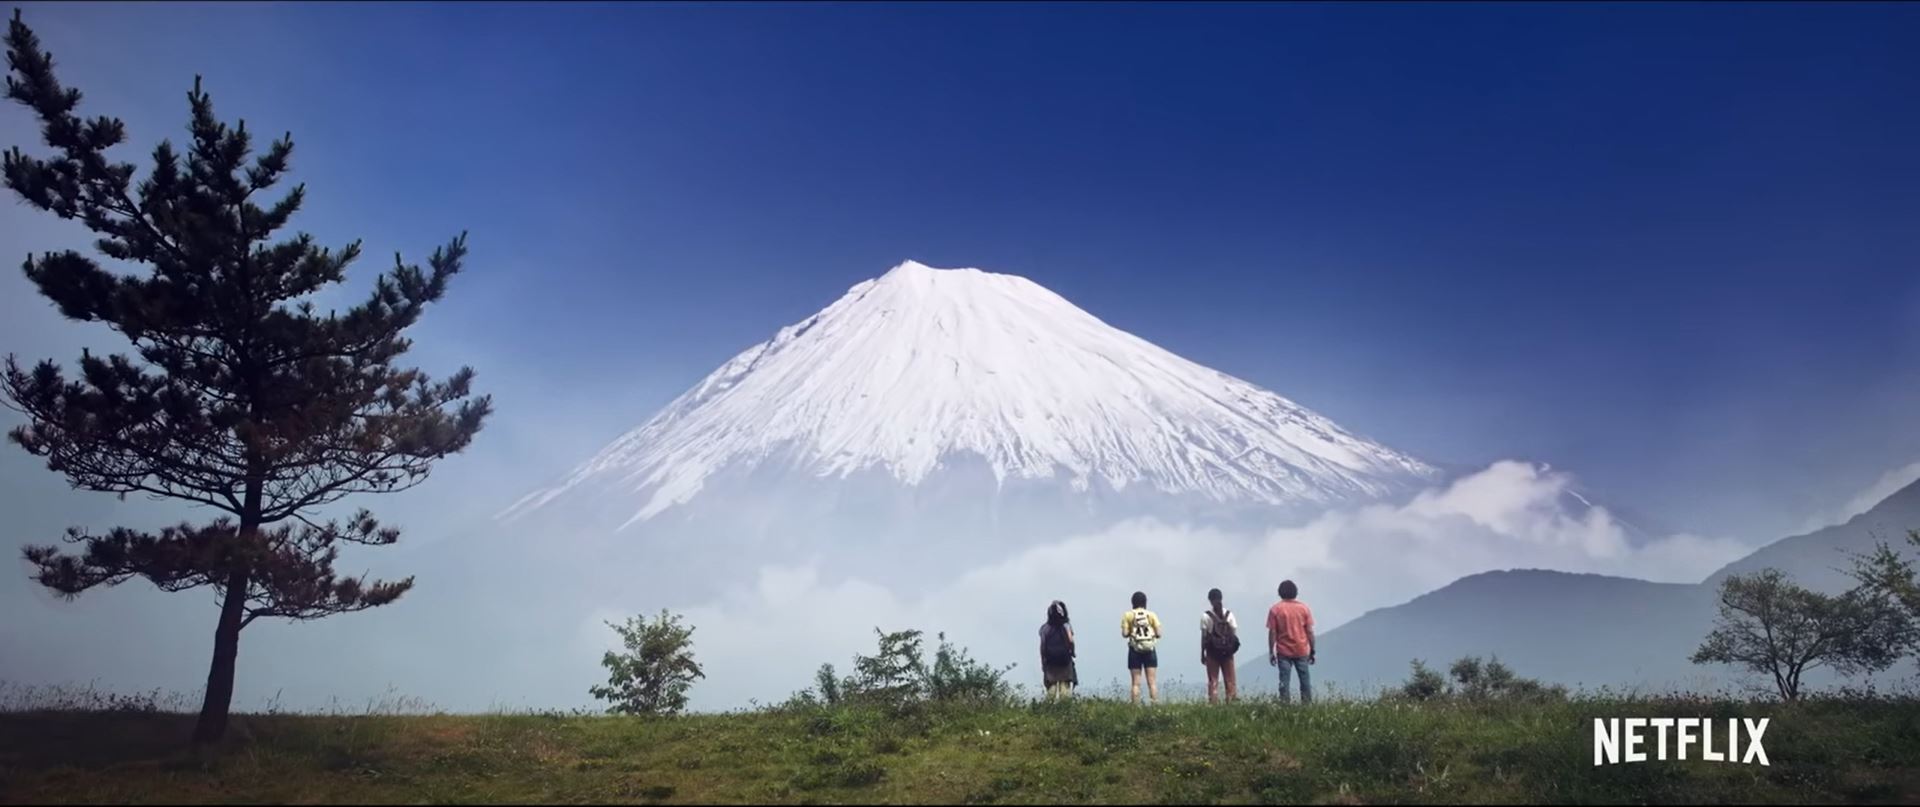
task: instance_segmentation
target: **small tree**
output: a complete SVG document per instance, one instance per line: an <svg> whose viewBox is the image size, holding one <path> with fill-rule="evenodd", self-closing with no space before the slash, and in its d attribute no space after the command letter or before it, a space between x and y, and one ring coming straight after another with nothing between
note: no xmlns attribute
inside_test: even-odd
<svg viewBox="0 0 1920 807"><path fill-rule="evenodd" d="M623 652L606 651L601 663L609 672L608 685L590 687L589 693L597 699L609 701L608 714L671 715L683 710L688 700L686 693L696 679L705 678L691 651L693 627L680 625L680 617L663 609L652 621L630 616L623 624L607 623L623 640Z"/></svg>
<svg viewBox="0 0 1920 807"><path fill-rule="evenodd" d="M1884 540L1876 541L1874 551L1854 556L1854 567L1850 575L1870 590L1901 604L1913 618L1920 621L1920 581L1916 581L1916 568L1914 563ZM1920 530L1909 530L1906 542L1920 549Z"/></svg>
<svg viewBox="0 0 1920 807"><path fill-rule="evenodd" d="M341 544L390 545L401 535L363 510L343 523L315 523L314 511L353 493L401 491L427 478L431 462L466 448L491 409L487 397L469 398L472 370L463 369L442 383L393 364L410 346L402 335L444 291L466 256L464 234L431 255L429 271L397 261L360 306L318 314L307 297L342 279L360 244L329 251L305 233L274 240L303 204L304 185L271 203L263 197L287 171L294 143L285 135L255 159L247 126L220 123L197 77L190 93L190 144L183 153L164 140L153 151L151 172L135 185L136 166L112 161L106 152L127 139L120 119L76 115L81 94L56 80L53 60L16 11L7 34L7 96L35 113L52 156L38 159L11 148L4 156L4 183L29 205L84 225L98 236L94 249L111 262L147 266L145 274L113 272L74 250L27 257L27 279L69 319L103 323L130 341L135 356L82 353L76 380L48 360L26 369L8 355L3 376L6 401L29 421L8 436L77 488L118 494L139 493L207 506L227 515L150 532L120 526L100 535L70 528L76 555L46 545L25 548L35 581L65 596L143 576L166 592L211 587L220 603L196 742L217 741L226 731L241 630L259 618L312 619L390 604L410 588L412 578L388 583L336 575L333 567Z"/></svg>
<svg viewBox="0 0 1920 807"><path fill-rule="evenodd" d="M1458 693L1469 698L1484 698L1490 688L1487 674L1493 670L1484 667L1479 657L1462 657L1454 662L1449 668L1449 675L1458 689ZM1497 660L1487 667L1497 667L1500 674L1511 676Z"/></svg>
<svg viewBox="0 0 1920 807"><path fill-rule="evenodd" d="M931 700L943 702L963 701L977 703L994 703L1006 701L1012 696L1012 688L1004 678L1017 665L1011 664L1002 668L995 668L972 658L967 650L954 645L941 633L937 637L940 641L933 664L925 671L926 693Z"/></svg>
<svg viewBox="0 0 1920 807"><path fill-rule="evenodd" d="M1457 658L1448 668L1452 683L1419 660L1412 661L1412 673L1395 694L1401 698L1418 701L1459 699L1471 702L1563 699L1566 695L1565 687L1545 684L1536 679L1519 677L1495 657L1484 661L1477 656Z"/></svg>
<svg viewBox="0 0 1920 807"><path fill-rule="evenodd" d="M842 699L841 681L837 676L836 670L831 663L824 663L817 669L815 679L819 699L827 705L838 705Z"/></svg>
<svg viewBox="0 0 1920 807"><path fill-rule="evenodd" d="M853 674L841 687L845 695L853 698L889 704L900 704L920 700L926 692L922 653L923 633L917 629L886 633L875 627L878 640L877 652L870 656L855 654Z"/></svg>
<svg viewBox="0 0 1920 807"><path fill-rule="evenodd" d="M1455 661L1449 671L1457 686L1455 694L1470 701L1559 699L1565 697L1566 691L1562 686L1544 684L1536 679L1519 677L1495 656L1483 661L1477 657L1464 657Z"/></svg>
<svg viewBox="0 0 1920 807"><path fill-rule="evenodd" d="M815 687L801 694L831 705L847 701L896 708L928 702L1001 702L1011 698L1015 689L1005 681L1005 675L1014 665L998 669L972 658L966 649L950 643L941 632L932 663L928 664L923 651L924 633L916 629L888 633L875 628L878 645L875 655L856 654L853 661L854 674L837 680L832 664L823 664L815 674Z"/></svg>
<svg viewBox="0 0 1920 807"><path fill-rule="evenodd" d="M1893 665L1915 641L1914 620L1890 591L1866 583L1838 596L1819 594L1793 583L1778 569L1767 569L1748 575L1735 575L1722 580L1717 624L1690 658L1696 664L1715 663L1730 664L1770 675L1782 699L1792 701L1801 698L1804 673L1823 666L1844 674L1875 672Z"/></svg>
<svg viewBox="0 0 1920 807"><path fill-rule="evenodd" d="M1447 682L1440 674L1429 667L1422 660L1416 659L1411 662L1411 672L1409 677L1402 685L1400 691L1401 696L1411 700L1424 701L1445 697L1448 690Z"/></svg>

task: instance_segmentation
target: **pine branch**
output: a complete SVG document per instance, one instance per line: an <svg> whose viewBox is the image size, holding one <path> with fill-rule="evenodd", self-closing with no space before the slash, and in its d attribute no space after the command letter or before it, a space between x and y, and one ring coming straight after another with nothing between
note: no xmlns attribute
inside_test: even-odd
<svg viewBox="0 0 1920 807"><path fill-rule="evenodd" d="M247 583L245 623L266 615L306 619L389 604L412 584L337 577L332 568L339 544L388 545L400 537L363 511L344 523L316 523L306 512L352 494L404 490L426 479L432 462L467 447L491 410L490 398L472 395L470 369L437 383L418 371L391 366L411 345L402 335L444 291L468 255L464 233L433 252L424 268L396 258L362 303L337 314L317 315L304 297L343 279L362 247L324 248L305 232L273 242L305 203L306 185L297 185L270 205L254 200L286 177L295 144L289 132L255 155L246 123L222 123L199 77L188 94L188 140L178 149L165 140L151 150L151 167L136 184L136 167L107 157L127 136L121 120L78 115L82 94L57 81L53 59L16 13L7 30L7 96L36 115L49 156L36 158L12 147L2 159L5 184L29 204L92 229L100 256L151 268L144 277L117 274L73 250L29 256L22 269L36 288L70 319L103 322L133 343L132 355L81 356L78 377L70 380L50 361L25 369L9 356L4 375L5 403L28 418L10 437L78 487L123 495L142 493L217 507L238 519L147 534L122 530L74 538L86 545L78 556L38 546L27 551L43 584L67 594L144 575L165 589Z"/></svg>

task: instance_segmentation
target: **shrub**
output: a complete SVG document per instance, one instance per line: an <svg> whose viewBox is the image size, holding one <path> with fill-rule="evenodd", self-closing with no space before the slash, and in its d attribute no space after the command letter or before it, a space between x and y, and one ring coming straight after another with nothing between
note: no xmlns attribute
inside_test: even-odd
<svg viewBox="0 0 1920 807"><path fill-rule="evenodd" d="M1424 701L1446 696L1448 687L1446 680L1438 673L1425 665L1423 661L1416 659L1411 662L1412 672L1409 678L1402 686L1399 693L1402 697L1412 700Z"/></svg>
<svg viewBox="0 0 1920 807"><path fill-rule="evenodd" d="M823 664L815 674L815 687L795 693L785 704L787 708L810 708L822 706L867 705L896 710L923 704L934 703L1008 704L1014 698L1015 688L1006 681L1006 674L1017 665L996 668L972 658L966 649L954 645L941 634L931 664L924 656L922 631L908 630L889 633L875 628L878 644L875 654L854 656L852 675L840 678L831 664Z"/></svg>
<svg viewBox="0 0 1920 807"><path fill-rule="evenodd" d="M823 663L816 673L816 685L818 689L820 699L829 705L838 704L843 698L834 667L829 663Z"/></svg>
<svg viewBox="0 0 1920 807"><path fill-rule="evenodd" d="M695 679L703 678L704 674L690 652L693 627L680 625L678 616L663 610L653 621L631 616L624 624L606 623L622 637L624 652L607 651L601 662L609 671L608 685L591 687L589 691L594 698L612 702L606 711L611 714L665 715L680 712L687 703L687 691Z"/></svg>
<svg viewBox="0 0 1920 807"><path fill-rule="evenodd" d="M887 633L875 628L879 647L874 655L856 655L854 659L854 674L841 685L846 699L883 705L897 705L923 700L926 695L926 667L923 660L921 631L910 630Z"/></svg>
<svg viewBox="0 0 1920 807"><path fill-rule="evenodd" d="M936 702L1004 703L1012 699L1013 692L1005 677L1015 666L1011 664L1004 668L996 669L972 658L965 649L956 647L939 634L940 644L936 652L933 665L926 671L926 689L928 698Z"/></svg>
<svg viewBox="0 0 1920 807"><path fill-rule="evenodd" d="M1564 700L1568 694L1564 687L1545 684L1535 679L1518 677L1496 657L1483 661L1478 657L1468 656L1456 660L1448 669L1452 683L1419 660L1412 661L1412 673L1397 692L1391 692L1388 696L1415 701L1428 701L1450 699L1471 702Z"/></svg>

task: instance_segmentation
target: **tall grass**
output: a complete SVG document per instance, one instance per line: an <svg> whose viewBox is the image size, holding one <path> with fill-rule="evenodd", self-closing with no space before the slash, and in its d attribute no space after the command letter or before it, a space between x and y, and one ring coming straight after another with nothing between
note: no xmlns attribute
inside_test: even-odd
<svg viewBox="0 0 1920 807"><path fill-rule="evenodd" d="M0 714L35 713L103 713L185 714L198 713L203 694L158 688L130 693L119 693L101 689L96 679L85 683L47 684L22 684L0 680ZM268 697L257 709L235 708L235 714L299 714L333 716L386 716L444 714L426 699L401 693L391 686L385 693L367 698L364 702L348 702L334 696L324 708L300 711L285 708L280 692Z"/></svg>
<svg viewBox="0 0 1920 807"><path fill-rule="evenodd" d="M83 684L31 685L0 681L0 713L49 712L92 712L179 713L198 708L199 696L159 689L124 694L100 690L97 679Z"/></svg>
<svg viewBox="0 0 1920 807"><path fill-rule="evenodd" d="M844 704L792 703L732 713L638 718L555 712L427 715L400 698L336 705L323 714L251 713L236 717L234 739L210 758L184 752L193 716L168 708L95 708L119 702L92 689L0 687L8 713L0 715L0 802L105 801L652 802L1239 803L1487 802L1492 803L1912 802L1920 799L1920 702L1907 693L1844 692L1786 705L1727 696L1575 693L1560 702L1325 698L1311 706L1279 703L1261 687L1236 704L1172 703L1151 707L1086 695L1065 702ZM1769 767L1700 762L1592 766L1591 724L1594 717L1769 717Z"/></svg>

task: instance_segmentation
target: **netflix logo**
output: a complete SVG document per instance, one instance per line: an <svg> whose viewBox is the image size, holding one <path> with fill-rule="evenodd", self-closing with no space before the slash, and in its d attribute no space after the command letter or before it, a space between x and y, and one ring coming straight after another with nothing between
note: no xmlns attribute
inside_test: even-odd
<svg viewBox="0 0 1920 807"><path fill-rule="evenodd" d="M1595 718L1593 728L1594 765L1689 759L1692 750L1698 760L1770 766L1763 744L1763 737L1771 719L1728 719L1718 725L1724 728L1716 733L1716 720L1700 718Z"/></svg>

